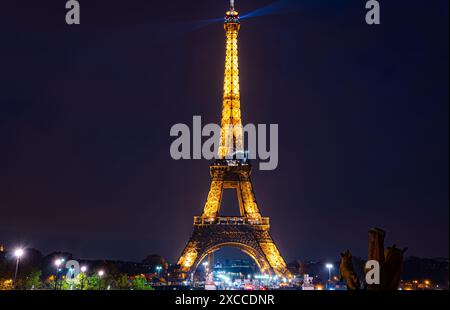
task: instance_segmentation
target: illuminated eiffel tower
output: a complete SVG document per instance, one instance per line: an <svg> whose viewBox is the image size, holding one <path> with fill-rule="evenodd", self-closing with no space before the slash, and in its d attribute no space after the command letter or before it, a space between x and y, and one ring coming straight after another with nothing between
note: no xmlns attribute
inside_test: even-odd
<svg viewBox="0 0 450 310"><path fill-rule="evenodd" d="M254 259L263 274L274 274L284 277L290 277L286 264L279 252L269 232L269 218L261 216L254 194L250 177L251 171L251 164L242 156L238 156L243 154L243 136L240 103L238 48L238 33L240 29L239 15L234 6L234 0L231 0L231 6L225 17L224 27L226 32L226 51L224 85L223 104L221 123L221 137L218 158L210 167L210 171L212 179L210 189L202 215L194 218L194 230L178 262L181 273L185 276L195 271L200 263L208 256L223 247L229 246L238 248ZM227 189L237 190L240 217L223 217L219 215L223 191Z"/></svg>

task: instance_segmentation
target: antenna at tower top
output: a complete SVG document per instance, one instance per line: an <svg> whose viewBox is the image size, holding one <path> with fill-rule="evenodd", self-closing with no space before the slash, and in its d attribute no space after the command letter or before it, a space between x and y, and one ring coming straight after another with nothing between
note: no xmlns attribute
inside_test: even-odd
<svg viewBox="0 0 450 310"><path fill-rule="evenodd" d="M237 11L235 9L235 0L230 0L230 8L226 13L225 20L225 24L229 24L227 23L234 24L239 24L239 15Z"/></svg>

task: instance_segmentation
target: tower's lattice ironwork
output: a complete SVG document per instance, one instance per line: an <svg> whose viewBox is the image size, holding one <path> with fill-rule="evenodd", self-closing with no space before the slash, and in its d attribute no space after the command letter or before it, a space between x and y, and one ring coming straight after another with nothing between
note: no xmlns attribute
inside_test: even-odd
<svg viewBox="0 0 450 310"><path fill-rule="evenodd" d="M210 171L212 179L209 193L201 217L194 217L194 231L179 259L178 264L182 273L186 274L195 271L200 262L208 255L221 248L227 246L237 247L253 258L262 272L267 273L273 273L283 276L290 276L286 264L269 233L269 218L261 216L251 182L251 163L241 156L244 150L240 100L238 49L238 33L240 29L239 15L234 6L234 1L232 0L230 9L226 14L224 25L226 36L226 48L223 101L221 123L221 134L218 158L210 167ZM223 217L219 215L223 192L228 189L234 189L237 193L240 213L240 217Z"/></svg>

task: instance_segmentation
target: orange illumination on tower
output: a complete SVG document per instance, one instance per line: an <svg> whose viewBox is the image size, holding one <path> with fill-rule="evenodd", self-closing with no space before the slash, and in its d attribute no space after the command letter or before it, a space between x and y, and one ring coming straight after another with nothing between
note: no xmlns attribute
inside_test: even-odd
<svg viewBox="0 0 450 310"><path fill-rule="evenodd" d="M225 69L224 78L223 99L221 125L221 137L219 151L219 159L232 158L233 154L243 152L243 136L240 103L239 65L238 52L238 34L240 27L239 14L234 9L234 3L231 3L231 9L226 14L224 26L226 34L226 46Z"/></svg>

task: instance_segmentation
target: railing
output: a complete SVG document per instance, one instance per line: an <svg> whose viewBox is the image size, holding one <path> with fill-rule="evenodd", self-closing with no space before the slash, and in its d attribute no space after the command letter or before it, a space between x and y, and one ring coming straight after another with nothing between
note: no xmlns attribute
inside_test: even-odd
<svg viewBox="0 0 450 310"><path fill-rule="evenodd" d="M257 219L245 217L214 217L210 218L206 217L194 217L194 225L256 225L267 226L270 224L270 220L268 217L264 217Z"/></svg>
<svg viewBox="0 0 450 310"><path fill-rule="evenodd" d="M222 166L226 167L233 166L250 166L250 160L246 158L242 158L244 159L220 159L215 161L213 165L214 166Z"/></svg>

